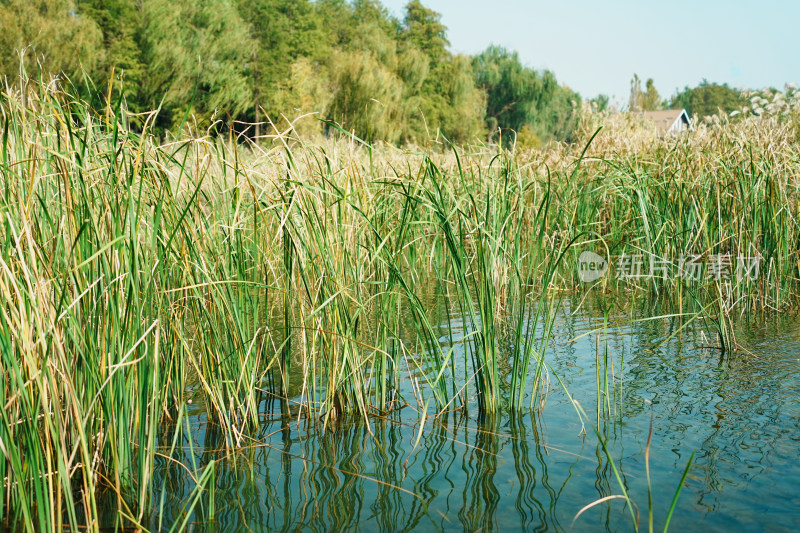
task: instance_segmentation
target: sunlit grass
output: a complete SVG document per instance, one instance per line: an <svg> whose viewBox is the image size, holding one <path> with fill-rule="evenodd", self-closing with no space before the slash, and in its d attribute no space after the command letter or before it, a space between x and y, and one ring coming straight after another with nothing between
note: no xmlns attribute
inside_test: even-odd
<svg viewBox="0 0 800 533"><path fill-rule="evenodd" d="M757 280L662 277L627 282L606 276L597 287L670 294L717 330L722 349L733 348L731 314L785 308L795 302L798 289L798 149L791 122L745 123L684 138L657 140L634 151L615 147L602 132L578 146L528 154L504 153L491 146L451 147L424 153L368 145L348 136L311 145L287 132L255 146L202 135L161 142L148 133L149 116L131 116L118 101L100 112L51 87L39 86L24 95L9 89L0 98L1 157L0 332L2 422L0 426L0 518L25 530L58 530L62 522L99 527L98 492L109 489L116 495L121 518L137 524L151 511L151 475L160 425L181 420L187 386L199 391L209 416L221 427L228 447L239 447L259 425L259 406L275 396L299 405L299 413L327 424L347 412L365 418L408 404L421 411L477 408L482 414L539 407L555 299L561 291L589 290L578 280L576 258L586 247L615 256L627 253L673 261L682 255L761 254L765 259ZM433 294L458 310L464 321L463 352L440 340L442 324L429 306ZM198 480L213 480L213 470L193 473ZM455 325L447 318L448 339L453 340ZM201 482L193 506L203 497Z"/></svg>

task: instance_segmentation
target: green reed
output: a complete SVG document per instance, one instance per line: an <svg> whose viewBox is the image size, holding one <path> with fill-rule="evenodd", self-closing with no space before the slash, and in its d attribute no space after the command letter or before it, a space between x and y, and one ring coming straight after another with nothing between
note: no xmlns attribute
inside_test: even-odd
<svg viewBox="0 0 800 533"><path fill-rule="evenodd" d="M139 523L152 509L151 474L163 428L180 420L186 395L194 393L230 449L240 446L258 429L263 403L279 397L285 410L331 423L347 412L369 417L406 405L443 411L474 406L482 413L540 407L549 368L545 361L558 291L580 288L575 260L586 237L607 243L608 252L673 261L682 255L762 254L764 261L759 277L689 279L672 275L629 281L606 278L603 286L675 295L716 327L723 348L733 348L732 318L736 313L791 306L798 292L797 147L781 140L766 141L745 128L736 136L720 135L711 141L666 140L642 154L593 154L590 142L556 161L479 146L423 153L370 146L351 137L311 144L285 132L275 132L269 144L253 145L187 129L181 139L159 141L148 134L153 114L133 115L118 100L97 111L54 86L31 84L24 96L10 87L1 95L0 306L0 444L0 518L9 528L56 531L63 523L99 528L98 494L113 492L121 523ZM436 317L435 298L451 303L461 319ZM208 497L200 482L192 506ZM198 480L213 480L213 469L196 472Z"/></svg>

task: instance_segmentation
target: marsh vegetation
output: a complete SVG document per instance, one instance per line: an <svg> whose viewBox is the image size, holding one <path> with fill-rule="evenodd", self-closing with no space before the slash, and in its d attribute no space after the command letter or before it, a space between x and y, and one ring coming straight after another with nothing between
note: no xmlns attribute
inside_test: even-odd
<svg viewBox="0 0 800 533"><path fill-rule="evenodd" d="M112 94L99 109L51 84L30 83L23 89L7 88L0 99L0 232L0 403L0 515L5 526L28 531L100 526L187 527L190 517L213 524L220 502L213 497L220 472L248 462L241 455L263 443L273 415L296 428L301 421L323 433L361 427L366 442L399 413L416 423L415 443L428 439L425 429L458 416L477 417L490 427L498 417L529 417L532 432L553 390L572 398L559 361L548 356L571 340L554 334L567 297L579 311L590 300L600 319L617 316L616 295L670 302L658 311L630 319L670 323L654 351L691 335L713 368L753 357L737 343L737 326L744 318L793 308L798 294L798 110L796 93L765 95L764 109L728 123L709 122L687 136L660 139L623 117L587 112L575 129L576 143L524 151L491 144L455 145L443 142L416 149L369 142L334 126L329 138L311 140L291 129L275 129L254 144L232 132L221 138L184 123L181 138L153 136L154 113L134 115ZM605 344L592 368L597 404L561 404L599 445L598 455L612 459L607 429L628 412L616 407L625 384L622 359ZM630 254L666 262L665 275L628 279L609 274L588 285L579 279L578 258L587 249L609 259ZM667 274L682 257L763 257L758 276L716 276L704 271L697 278ZM171 523L162 523L165 489L153 474L168 465L192 480ZM213 427L218 459L198 463L190 450L197 416ZM635 528L639 524L621 472L611 460L613 493L624 496ZM666 489L670 498L683 479L689 449ZM576 335L596 335L602 323Z"/></svg>

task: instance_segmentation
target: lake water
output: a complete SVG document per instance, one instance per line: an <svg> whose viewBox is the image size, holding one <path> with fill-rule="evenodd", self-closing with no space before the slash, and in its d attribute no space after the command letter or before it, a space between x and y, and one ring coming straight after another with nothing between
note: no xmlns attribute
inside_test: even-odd
<svg viewBox="0 0 800 533"><path fill-rule="evenodd" d="M640 529L648 528L648 497L645 452L651 425L650 474L655 528L662 530L674 493L693 451L695 455L670 525L672 531L797 531L800 524L800 321L787 315L738 319L737 341L744 349L723 360L700 321L680 331L681 319L640 320L669 313L669 308L632 299L613 305L606 324L597 303L568 300L560 305L547 360L575 400L585 409L589 419L584 425L553 374L543 412L479 418L476 408L427 419L420 433L419 413L410 406L391 415L392 420L350 421L325 429L295 418L282 417L278 402L264 403L261 435L232 456L225 453L223 438L199 408L189 416L192 441L184 440L180 460L196 472L215 459L214 522L203 521L207 507L188 517L190 530L430 531L495 530L558 531L632 531L634 522L622 499L616 498L590 508L575 519L580 509L602 498L623 493L592 425L606 437L610 454L640 514ZM195 484L184 468L162 459L155 475L155 506L164 510L150 517L151 528L167 527L178 521ZM598 392L598 365L610 384Z"/></svg>

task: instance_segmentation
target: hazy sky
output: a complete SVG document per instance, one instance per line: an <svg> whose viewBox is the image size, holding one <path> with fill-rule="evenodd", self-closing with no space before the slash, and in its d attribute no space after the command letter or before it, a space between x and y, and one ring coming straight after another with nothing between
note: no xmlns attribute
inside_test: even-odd
<svg viewBox="0 0 800 533"><path fill-rule="evenodd" d="M800 82L800 0L676 0L659 2L650 0L574 0L570 1L548 0L422 0L423 4L441 13L453 52L475 54L493 43L519 52L522 61L529 67L552 70L560 82L565 83L586 98L603 92L619 102L627 97L633 72L643 79L652 78L662 97L672 95L679 88L698 85L704 77L712 82L726 82L735 87L761 88L766 86L781 87L788 82ZM403 16L406 0L382 0L396 16Z"/></svg>

